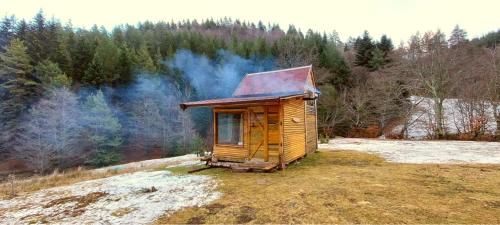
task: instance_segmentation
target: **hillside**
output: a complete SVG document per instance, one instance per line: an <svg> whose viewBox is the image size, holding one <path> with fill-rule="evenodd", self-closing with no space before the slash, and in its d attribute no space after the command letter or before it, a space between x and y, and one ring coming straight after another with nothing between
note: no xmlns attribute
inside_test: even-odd
<svg viewBox="0 0 500 225"><path fill-rule="evenodd" d="M474 129L478 130L474 132L494 135L497 129L497 124L493 110L493 106L488 102L483 102L478 106L465 101L462 99L444 99L443 104L444 112L443 110L445 128L448 134L454 135L461 134L469 134ZM424 139L433 137L435 135L432 126L435 122L435 104L433 100L429 98L413 96L409 99L415 107L414 111L411 115L407 125L406 136L407 138L416 139ZM394 133L401 133L404 126L404 124L395 127L392 131Z"/></svg>
<svg viewBox="0 0 500 225"><path fill-rule="evenodd" d="M312 65L316 84L321 94L317 101L318 115L318 130L323 140L336 136L361 137L413 137L435 139L483 140L496 141L500 136L500 94L500 55L497 50L494 34L485 36L486 42L468 40L466 31L457 25L448 36L439 30L413 35L406 44L395 46L388 34L376 39L367 31L344 42L335 31L324 33L311 30L303 31L292 25L284 29L276 25L230 19L209 19L201 21L142 22L135 25L117 25L111 31L97 25L87 29L59 21L56 17L49 18L40 10L31 20L18 20L13 16L4 17L0 22L0 167L9 172L19 168L44 175L56 169L65 169L79 166L99 167L137 160L204 152L212 148L211 116L206 108L183 112L179 107L180 102L228 97L245 74L276 69ZM432 107L417 104L410 96L421 96L440 100ZM404 125L402 131L386 135L385 131L392 129L396 122ZM448 101L463 102L461 110L447 110L454 104ZM415 117L426 120L414 124Z"/></svg>

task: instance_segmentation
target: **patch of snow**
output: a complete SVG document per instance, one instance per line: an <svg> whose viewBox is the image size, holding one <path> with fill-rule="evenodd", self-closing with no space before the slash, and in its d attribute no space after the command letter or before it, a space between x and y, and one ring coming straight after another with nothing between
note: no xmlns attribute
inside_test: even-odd
<svg viewBox="0 0 500 225"><path fill-rule="evenodd" d="M94 172L98 173L111 171L115 170L119 170L135 168L150 167L161 166L166 165L167 167L184 166L190 166L195 165L202 164L199 157L194 154L188 154L186 155L173 157L156 159L142 161L112 166L105 167L92 170Z"/></svg>
<svg viewBox="0 0 500 225"><path fill-rule="evenodd" d="M340 138L330 140L328 144L319 144L319 149L340 150L354 150L378 154L392 162L405 163L449 163L453 164L462 163L477 163L500 164L500 142L494 142L457 141L433 141L399 140L366 139L358 138Z"/></svg>
<svg viewBox="0 0 500 225"><path fill-rule="evenodd" d="M151 171L149 172L137 172L77 183L72 185L42 190L28 195L0 201L0 221L5 224L28 223L30 217L36 216L42 218L51 223L66 224L145 224L151 222L162 215L187 207L204 205L218 198L221 194L214 190L218 184L209 176L195 175L187 175L179 176L173 175L168 171ZM73 213L77 202L71 201L53 205L48 204L52 201L67 197L83 196L98 192L104 192L106 195L80 209L81 213ZM156 191L144 191L155 187Z"/></svg>
<svg viewBox="0 0 500 225"><path fill-rule="evenodd" d="M411 96L410 101L416 106L416 110L411 116L409 121L410 125L408 128L408 137L415 139L423 139L429 137L433 133L430 125L435 124L434 115L435 115L434 108L434 99L417 96ZM443 101L444 117L444 124L447 132L453 134L457 134L459 130L465 130L468 123L468 119L464 117L464 114L460 112L460 105L467 107L471 107L466 103L461 103L459 99L446 99ZM484 118L486 121L485 132L493 134L496 130L496 122L493 113L493 109L492 105L485 101L483 105L484 114ZM401 124L393 129L393 133L399 133L403 127ZM478 117L476 110L474 115Z"/></svg>

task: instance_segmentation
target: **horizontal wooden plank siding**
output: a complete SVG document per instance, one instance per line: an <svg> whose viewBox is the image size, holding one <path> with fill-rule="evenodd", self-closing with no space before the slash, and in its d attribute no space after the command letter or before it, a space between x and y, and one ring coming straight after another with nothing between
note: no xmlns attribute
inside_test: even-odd
<svg viewBox="0 0 500 225"><path fill-rule="evenodd" d="M285 163L288 163L296 159L305 155L305 136L304 105L304 101L300 99L296 100L291 100L284 102L283 107L283 111L284 113L283 118L284 134L283 138L284 156Z"/></svg>
<svg viewBox="0 0 500 225"><path fill-rule="evenodd" d="M311 153L317 150L317 136L316 113L316 109L314 104L308 105L306 103L306 149L307 153Z"/></svg>
<svg viewBox="0 0 500 225"><path fill-rule="evenodd" d="M214 148L213 156L219 160L234 161L244 161L246 158L248 154L248 150L245 148L226 146L215 145Z"/></svg>

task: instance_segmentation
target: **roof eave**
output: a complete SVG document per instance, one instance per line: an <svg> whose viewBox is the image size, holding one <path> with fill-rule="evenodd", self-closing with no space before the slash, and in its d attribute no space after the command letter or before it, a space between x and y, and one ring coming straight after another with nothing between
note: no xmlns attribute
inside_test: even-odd
<svg viewBox="0 0 500 225"><path fill-rule="evenodd" d="M180 108L183 110L185 110L189 108L200 107L211 107L220 106L231 105L248 104L266 102L278 102L286 99L298 97L303 97L307 95L305 94L293 94L295 95L281 96L277 96L275 97L271 96L260 98L262 99L256 98L251 98L247 100L243 99L238 101L239 100L231 101L222 101L206 102L202 101L188 102L179 104ZM224 99L219 99L222 100Z"/></svg>

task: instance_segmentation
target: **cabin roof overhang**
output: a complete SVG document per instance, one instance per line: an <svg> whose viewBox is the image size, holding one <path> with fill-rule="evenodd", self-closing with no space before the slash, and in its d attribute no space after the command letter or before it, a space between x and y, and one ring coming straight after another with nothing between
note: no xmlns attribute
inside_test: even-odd
<svg viewBox="0 0 500 225"><path fill-rule="evenodd" d="M298 97L308 100L314 99L321 93L316 89L314 73L311 65L307 66L284 69L247 74L241 81L235 91L233 92L232 97L219 99L213 99L181 103L180 107L184 110L190 107L212 107L232 105L253 104L269 102L278 102L284 99Z"/></svg>
<svg viewBox="0 0 500 225"><path fill-rule="evenodd" d="M239 97L234 97L217 99L213 99L198 101L189 102L181 103L180 108L185 111L187 108L198 107L209 107L224 106L233 105L248 104L257 103L274 102L278 103L283 100L294 98L306 98L309 96L303 92L298 94L293 94L277 96L261 96Z"/></svg>

